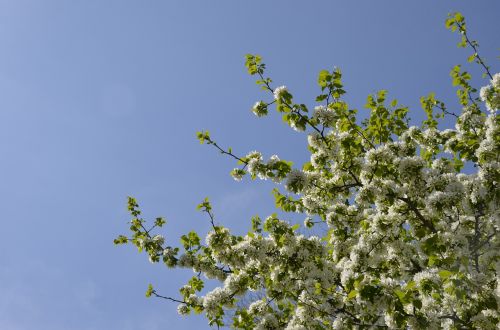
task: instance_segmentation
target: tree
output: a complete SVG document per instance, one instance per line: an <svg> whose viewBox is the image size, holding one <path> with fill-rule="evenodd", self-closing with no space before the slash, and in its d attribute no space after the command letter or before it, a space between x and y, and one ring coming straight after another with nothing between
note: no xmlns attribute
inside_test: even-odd
<svg viewBox="0 0 500 330"><path fill-rule="evenodd" d="M252 229L246 236L233 235L228 228L216 224L210 202L206 198L197 208L208 215L212 228L203 242L195 231L181 237L182 247L166 246L163 236L153 233L166 222L159 217L148 230L135 199L129 196L128 206L131 216L131 237L120 235L115 244L131 243L148 254L151 262L163 262L169 267L191 268L196 274L180 290L181 298L163 297L150 285L146 294L177 302L179 314L204 313L212 326L230 325L235 328L248 329L452 328L492 329L500 324L498 309L500 301L500 241L498 235L500 223L500 121L497 114L500 104L500 73L493 75L478 53L478 42L469 39L463 15L456 13L447 17L446 27L461 34L460 47L470 47L474 53L468 59L479 64L490 83L479 92L470 84L471 75L457 65L450 73L462 108L460 113L451 112L433 93L419 100L428 117L418 126L410 126L406 108L395 100L388 102L385 90L368 97L366 106L370 111L369 118L358 124L357 113L342 98L344 93L341 70L321 71L318 78L321 94L315 99L319 104L311 113L306 105L295 103L292 93L284 86L274 88L259 55L246 55L248 73L258 78L257 83L272 95L272 101L258 101L251 110L258 116L265 116L272 104L294 130L307 132L311 161L298 168L274 155L266 162L258 151L240 157L215 142L208 132L198 132L198 139L236 160L240 166L230 173L238 181L245 175L284 184L285 190L273 189L276 205L282 211L308 214L303 226L309 230L320 222L329 228L323 237L297 234L298 224L293 225L274 214L263 220L257 216L251 219ZM438 121L446 116L455 121L455 129L440 130ZM202 296L205 282L202 275L221 284Z"/></svg>

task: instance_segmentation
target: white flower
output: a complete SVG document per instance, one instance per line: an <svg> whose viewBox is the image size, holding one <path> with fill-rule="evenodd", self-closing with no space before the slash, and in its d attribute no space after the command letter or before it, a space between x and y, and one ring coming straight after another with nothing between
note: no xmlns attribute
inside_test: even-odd
<svg viewBox="0 0 500 330"><path fill-rule="evenodd" d="M269 160L267 164L268 166L272 166L281 160L279 158L277 155L272 155Z"/></svg>
<svg viewBox="0 0 500 330"><path fill-rule="evenodd" d="M304 127L303 127L300 125L298 125L299 121L295 119L290 119L289 124L292 129L298 132L300 132L304 131Z"/></svg>
<svg viewBox="0 0 500 330"><path fill-rule="evenodd" d="M285 86L280 86L275 89L273 93L275 101L276 100L280 100L283 94L287 92L287 87Z"/></svg>
<svg viewBox="0 0 500 330"><path fill-rule="evenodd" d="M308 135L308 144L312 147L316 148L320 148L321 144L321 136L319 133L313 132L313 133Z"/></svg>
<svg viewBox="0 0 500 330"><path fill-rule="evenodd" d="M203 300L203 306L205 310L208 314L210 314L217 311L219 307L225 303L228 297L227 291L226 293L222 288L218 287L206 295Z"/></svg>
<svg viewBox="0 0 500 330"><path fill-rule="evenodd" d="M307 195L301 198L303 204L305 208L306 208L310 211L313 211L317 209L320 205L317 198L313 196Z"/></svg>
<svg viewBox="0 0 500 330"><path fill-rule="evenodd" d="M292 169L290 173L287 175L287 179L285 185L286 188L293 191L299 191L303 189L307 184L308 182L306 174L300 170L296 169Z"/></svg>
<svg viewBox="0 0 500 330"><path fill-rule="evenodd" d="M267 313L261 320L259 324L257 325L256 329L258 330L277 329L278 327L278 320L277 320L275 315L271 313Z"/></svg>
<svg viewBox="0 0 500 330"><path fill-rule="evenodd" d="M179 304L177 308L177 311L179 315L187 315L189 312L189 307L185 304Z"/></svg>
<svg viewBox="0 0 500 330"><path fill-rule="evenodd" d="M257 315L258 315L263 312L266 308L266 302L265 302L262 300L258 300L254 302L248 307L248 311L250 314Z"/></svg>
<svg viewBox="0 0 500 330"><path fill-rule="evenodd" d="M186 254L182 254L179 258L178 262L178 266L180 267L189 268L193 266L194 262L193 257L189 255Z"/></svg>
<svg viewBox="0 0 500 330"><path fill-rule="evenodd" d="M500 108L500 85L500 74L496 73L491 81L493 85L488 85L481 88L480 92L480 96L481 100L485 103L488 110L493 113Z"/></svg>
<svg viewBox="0 0 500 330"><path fill-rule="evenodd" d="M155 235L152 239L152 241L160 245L163 245L165 241L164 237L161 235Z"/></svg>
<svg viewBox="0 0 500 330"><path fill-rule="evenodd" d="M425 270L418 273L414 275L414 281L419 285L425 280L438 283L439 278L435 269L430 269L432 270Z"/></svg>
<svg viewBox="0 0 500 330"><path fill-rule="evenodd" d="M137 240L137 244L142 248L144 248L145 244L148 241L142 238L138 238Z"/></svg>
<svg viewBox="0 0 500 330"><path fill-rule="evenodd" d="M488 85L489 86L483 86L480 90L480 97L483 102L486 102L489 97L490 96L492 91L493 91L492 87Z"/></svg>
<svg viewBox="0 0 500 330"><path fill-rule="evenodd" d="M497 74L494 74L492 79L491 80L491 85L495 88L500 89L500 73L495 73Z"/></svg>
<svg viewBox="0 0 500 330"><path fill-rule="evenodd" d="M218 228L218 230L217 231L213 230L210 231L207 235L205 240L207 245L212 247L217 246L222 246L228 244L229 236L229 230L226 228Z"/></svg>
<svg viewBox="0 0 500 330"><path fill-rule="evenodd" d="M172 248L168 247L169 248L165 248L162 253L165 258L173 257L175 255L175 251Z"/></svg>
<svg viewBox="0 0 500 330"><path fill-rule="evenodd" d="M252 151L250 152L245 156L248 158L253 158L257 159L262 160L262 154L260 152L256 151Z"/></svg>
<svg viewBox="0 0 500 330"><path fill-rule="evenodd" d="M256 116L261 117L267 115L268 112L266 103L262 101L257 101L252 108L252 111Z"/></svg>
<svg viewBox="0 0 500 330"><path fill-rule="evenodd" d="M248 158L247 162L248 172L253 175L255 175L257 170L257 169L261 163L263 158L261 153L256 151L253 151L246 155L247 160Z"/></svg>
<svg viewBox="0 0 500 330"><path fill-rule="evenodd" d="M245 171L238 168L234 168L231 172L231 176L232 176L234 180L239 181L241 181L245 174Z"/></svg>
<svg viewBox="0 0 500 330"><path fill-rule="evenodd" d="M391 329L396 329L398 326L392 314L386 312L384 316L384 320L386 325Z"/></svg>
<svg viewBox="0 0 500 330"><path fill-rule="evenodd" d="M399 163L399 171L401 175L406 176L412 176L416 175L419 170L425 165L425 162L421 157L415 156L411 157L400 158Z"/></svg>
<svg viewBox="0 0 500 330"><path fill-rule="evenodd" d="M316 106L315 109L313 117L317 118L321 124L325 125L326 126L330 124L335 118L335 113L331 110L321 105L320 106Z"/></svg>

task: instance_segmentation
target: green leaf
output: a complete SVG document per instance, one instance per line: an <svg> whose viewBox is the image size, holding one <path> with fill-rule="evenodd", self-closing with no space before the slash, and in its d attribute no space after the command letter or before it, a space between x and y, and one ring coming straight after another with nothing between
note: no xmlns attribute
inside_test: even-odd
<svg viewBox="0 0 500 330"><path fill-rule="evenodd" d="M193 276L189 281L188 283L193 289L197 291L201 291L204 287L204 283L203 280L199 279L197 276Z"/></svg>
<svg viewBox="0 0 500 330"><path fill-rule="evenodd" d="M145 296L149 298L153 294L154 290L153 286L151 285L153 284L149 284L147 290L145 294Z"/></svg>
<svg viewBox="0 0 500 330"><path fill-rule="evenodd" d="M318 76L318 85L323 88L327 86L328 82L330 81L332 77L328 71L326 70L321 70Z"/></svg>
<svg viewBox="0 0 500 330"><path fill-rule="evenodd" d="M441 279L446 279L450 277L450 276L454 274L453 273L449 271L445 270L442 270L438 272L438 276L439 275Z"/></svg>
<svg viewBox="0 0 500 330"><path fill-rule="evenodd" d="M410 290L416 287L416 283L415 281L412 281L408 282L405 288L408 290Z"/></svg>
<svg viewBox="0 0 500 330"><path fill-rule="evenodd" d="M197 137L200 142L200 144L209 143L209 145L211 141L210 136L210 135L209 131L201 131L196 133Z"/></svg>
<svg viewBox="0 0 500 330"><path fill-rule="evenodd" d="M160 227L162 227L166 222L166 221L163 217L159 217L155 219L155 226Z"/></svg>
<svg viewBox="0 0 500 330"><path fill-rule="evenodd" d="M454 23L455 22L454 18L450 18L446 19L445 23L445 27L448 29L451 28L451 27Z"/></svg>
<svg viewBox="0 0 500 330"><path fill-rule="evenodd" d="M323 94L316 97L316 102L320 102L326 99L327 97L327 95L325 94Z"/></svg>
<svg viewBox="0 0 500 330"><path fill-rule="evenodd" d="M123 235L119 235L114 241L114 244L118 245L120 244L124 244L128 243L128 239L127 237Z"/></svg>
<svg viewBox="0 0 500 330"><path fill-rule="evenodd" d="M394 289L394 292L398 297L401 302L404 302L404 298L406 294L406 293L400 290L396 289L395 291Z"/></svg>

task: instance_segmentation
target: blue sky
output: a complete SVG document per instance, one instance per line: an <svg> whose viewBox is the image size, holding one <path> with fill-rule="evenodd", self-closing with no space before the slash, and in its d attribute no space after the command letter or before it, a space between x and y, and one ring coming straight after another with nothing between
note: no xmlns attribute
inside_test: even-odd
<svg viewBox="0 0 500 330"><path fill-rule="evenodd" d="M299 101L312 105L317 92L316 77L320 69L341 67L351 106L362 111L367 94L388 88L389 95L412 107L411 117L418 121L423 117L417 99L433 91L453 109L457 107L448 72L454 64L463 63L470 52L455 48L459 38L443 28L447 12L461 11L466 17L471 35L480 41L481 52L498 73L500 2L496 1L274 1L47 1L1 0L0 5L0 167L0 199L2 203L0 254L0 329L127 329L191 329L207 327L201 317L178 317L175 304L143 297L150 281L161 293L174 296L191 272L170 271L159 265L152 265L130 246L114 247L113 237L127 232L125 202L128 194L137 197L146 217L165 216L168 222L165 232L168 241L175 245L180 235L194 229L204 232L210 227L207 219L194 208L207 195L213 202L218 222L240 231L248 228L251 215L265 216L274 211L269 182L234 182L227 173L236 165L207 146L200 146L195 137L196 130L209 129L216 141L240 154L257 149L267 157L273 154L299 163L307 158L305 135L292 132L275 114L259 120L248 111L255 101L265 97L243 67L245 53L261 53L277 86L285 83ZM474 67L475 82L483 83Z"/></svg>

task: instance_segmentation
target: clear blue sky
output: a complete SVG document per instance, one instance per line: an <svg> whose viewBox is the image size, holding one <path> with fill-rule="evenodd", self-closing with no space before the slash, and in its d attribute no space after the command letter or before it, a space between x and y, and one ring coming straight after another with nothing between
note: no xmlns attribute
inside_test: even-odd
<svg viewBox="0 0 500 330"><path fill-rule="evenodd" d="M300 102L313 105L318 70L336 65L343 70L349 102L361 111L367 95L383 88L413 109L412 118L422 118L417 99L433 91L452 108L457 106L448 73L453 65L464 62L469 52L455 48L459 38L443 28L447 12L459 10L466 16L471 35L480 41L482 53L498 73L500 1L228 1L48 1L1 0L0 5L0 208L0 329L78 330L103 329L206 329L204 320L198 317L184 319L177 315L175 304L143 297L148 282L154 283L161 293L174 296L191 272L169 271L160 265L152 265L130 246L116 247L111 242L116 235L127 232L125 202L127 194L137 197L147 217L163 215L168 218L167 241L176 243L179 235L193 229L208 230L208 220L194 208L206 195L212 198L219 223L241 230L248 227L250 217L259 212L263 217L274 211L269 183L234 182L227 174L235 163L195 140L195 131L208 128L216 140L242 154L255 149L298 162L305 159L305 136L289 130L275 114L259 120L248 109L263 96L243 67L245 53L261 53L276 84L286 84Z"/></svg>

